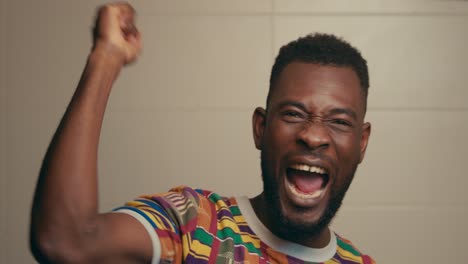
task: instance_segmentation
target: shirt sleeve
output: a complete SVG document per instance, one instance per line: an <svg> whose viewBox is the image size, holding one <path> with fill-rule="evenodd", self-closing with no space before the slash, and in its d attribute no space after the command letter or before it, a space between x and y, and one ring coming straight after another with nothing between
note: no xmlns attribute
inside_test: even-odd
<svg viewBox="0 0 468 264"><path fill-rule="evenodd" d="M125 213L133 217L141 223L144 227L150 237L152 244L153 253L152 255L152 259L151 263L154 264L160 263L161 255L161 248L160 241L156 232L153 225L151 223L142 213L134 209L129 209L122 207L116 209L112 212L117 213Z"/></svg>
<svg viewBox="0 0 468 264"><path fill-rule="evenodd" d="M136 218L146 229L152 241L153 253L152 263L182 263L183 256L182 243L182 236L196 227L196 218L198 211L199 194L195 190L182 186L170 190L166 193L155 195L145 195L126 203L124 206L114 209L114 212L122 213L126 213Z"/></svg>
<svg viewBox="0 0 468 264"><path fill-rule="evenodd" d="M367 255L363 255L362 257L363 261L363 264L376 264L375 260L371 258L371 257Z"/></svg>

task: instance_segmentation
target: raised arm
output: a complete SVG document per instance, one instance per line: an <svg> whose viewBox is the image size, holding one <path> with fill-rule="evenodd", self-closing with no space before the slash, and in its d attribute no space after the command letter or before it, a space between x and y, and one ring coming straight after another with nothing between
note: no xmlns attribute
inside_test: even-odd
<svg viewBox="0 0 468 264"><path fill-rule="evenodd" d="M124 214L98 214L97 191L97 157L100 132L107 101L113 84L123 66L135 61L141 49L141 38L134 24L134 10L129 4L108 4L99 9L94 32L94 44L78 86L45 155L36 189L31 216L31 248L36 259L42 263L130 263L149 262L152 254L151 242L144 228L133 218Z"/></svg>

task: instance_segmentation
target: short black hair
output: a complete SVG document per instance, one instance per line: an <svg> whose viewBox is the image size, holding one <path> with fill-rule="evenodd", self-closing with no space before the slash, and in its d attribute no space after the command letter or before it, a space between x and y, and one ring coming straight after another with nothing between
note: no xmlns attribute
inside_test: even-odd
<svg viewBox="0 0 468 264"><path fill-rule="evenodd" d="M267 99L267 107L272 90L281 73L287 65L293 62L298 62L313 63L321 65L328 65L342 67L350 67L358 76L365 101L367 101L367 97L369 85L369 80L367 63L358 50L343 39L331 34L315 33L297 39L281 47L278 55L272 68L270 79L270 84Z"/></svg>

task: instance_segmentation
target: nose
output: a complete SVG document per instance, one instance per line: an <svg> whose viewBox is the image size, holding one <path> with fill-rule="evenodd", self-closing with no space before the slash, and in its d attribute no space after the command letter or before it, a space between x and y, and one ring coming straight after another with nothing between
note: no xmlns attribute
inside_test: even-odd
<svg viewBox="0 0 468 264"><path fill-rule="evenodd" d="M299 144L305 146L309 149L314 150L327 148L330 144L330 137L329 132L325 124L320 120L311 120L304 124L303 128L299 131L297 139Z"/></svg>

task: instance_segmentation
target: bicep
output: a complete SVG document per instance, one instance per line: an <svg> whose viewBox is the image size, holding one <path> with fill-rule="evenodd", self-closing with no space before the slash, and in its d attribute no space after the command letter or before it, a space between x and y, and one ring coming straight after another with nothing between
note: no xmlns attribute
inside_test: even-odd
<svg viewBox="0 0 468 264"><path fill-rule="evenodd" d="M151 263L154 253L155 246L153 241L157 237L154 230L149 230L150 226L145 227L144 222L139 220L136 217L126 213L114 212L99 215L97 221L97 228L88 249L93 263ZM150 233L154 235L152 239Z"/></svg>

